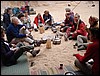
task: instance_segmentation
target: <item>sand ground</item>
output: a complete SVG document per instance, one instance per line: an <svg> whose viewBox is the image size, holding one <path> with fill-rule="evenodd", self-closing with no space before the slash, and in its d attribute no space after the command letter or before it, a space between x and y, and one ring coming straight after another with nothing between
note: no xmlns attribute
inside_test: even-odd
<svg viewBox="0 0 100 76"><path fill-rule="evenodd" d="M35 69L34 70L42 69L50 67L59 66L60 63L64 63L62 64L67 65L73 64L74 65L75 56L74 58L73 55L75 53L80 53L82 56L85 52L85 50L81 51L78 52L76 49L73 49L73 43L74 45L75 41L70 40L66 42L65 42L63 37L62 36L61 43L60 45L53 45L52 43L52 48L50 49L46 49L46 44L42 44L40 47L41 51L40 52L37 56L33 58L32 56L31 58L29 54L28 56L28 60L32 62L32 61L34 62L34 66L30 67L29 65L31 71L31 69ZM77 4L78 4L78 5L73 11L75 13L79 13L81 17L81 18L85 23L85 24L89 25L88 22L89 15L90 17L91 15L94 16L99 17L99 3L97 2L93 3L95 4L95 7L91 7L92 5L91 1L90 4L87 0L87 2L83 1L85 2L81 2L80 3L79 5L78 3L80 2L78 0L77 2L68 2L72 5L69 8L73 9ZM55 4L51 2L51 4L47 6L47 5L39 7L36 7L35 9L37 13L41 13L43 15L44 10L46 9L50 11L50 15L51 13L54 18L55 22L63 21L65 18L65 8L69 6L66 5L69 3L65 2L60 3L55 2ZM46 30L44 34L39 34L39 32L34 32L33 30L33 34L34 38L39 39L44 35L51 35L51 36L55 35L50 29L48 30ZM32 17L31 15L32 19L33 20L35 16L35 15Z"/></svg>
<svg viewBox="0 0 100 76"><path fill-rule="evenodd" d="M50 67L58 66L61 63L65 64L63 65L68 65L72 64L74 65L75 56L74 58L73 55L75 53L80 53L82 55L84 54L85 50L81 51L78 52L76 49L73 49L73 44L76 42L72 40L66 41L65 42L63 37L62 36L61 43L60 45L53 45L52 43L52 48L50 49L46 49L46 44L42 44L39 48L40 48L40 52L36 57L32 57L28 52L27 55L29 63L29 67L30 71L32 69L36 70L38 69L42 69ZM84 24L89 25L88 20L89 16L95 16L99 18L99 1L94 1L95 7L92 7L92 2L90 1L63 1L40 1L40 2L38 1L39 6L34 6L34 8L36 12L37 13L41 13L42 16L45 9L46 11L46 9L50 11L50 13L53 17L55 22L59 22L64 20L65 18L65 8L68 7L70 8L73 9L77 4L77 7L72 11L75 13L79 13L81 17L81 19L86 23ZM46 33L40 34L38 30L38 32L32 31L32 34L35 39L39 39L45 35L49 35L52 36L56 35L50 30L52 29L49 29L44 32ZM30 16L32 23L34 19L34 18L37 14L36 15L32 15ZM30 63L33 62L34 62L34 64L31 68L30 66ZM68 5L69 2L72 5L69 7Z"/></svg>

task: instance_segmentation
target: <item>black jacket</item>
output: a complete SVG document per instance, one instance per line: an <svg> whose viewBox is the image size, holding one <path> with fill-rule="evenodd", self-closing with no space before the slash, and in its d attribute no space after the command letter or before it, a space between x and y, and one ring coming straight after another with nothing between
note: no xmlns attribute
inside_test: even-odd
<svg viewBox="0 0 100 76"><path fill-rule="evenodd" d="M8 46L7 43L4 39L1 38L1 51L0 49L1 53L1 59L3 64L6 65L12 65L13 64L15 60L12 59L13 55L14 55L14 51L10 50L9 44Z"/></svg>
<svg viewBox="0 0 100 76"><path fill-rule="evenodd" d="M4 26L5 30L7 30L7 28L11 22L10 18L10 14L6 13L4 13L3 16L3 21L5 25Z"/></svg>

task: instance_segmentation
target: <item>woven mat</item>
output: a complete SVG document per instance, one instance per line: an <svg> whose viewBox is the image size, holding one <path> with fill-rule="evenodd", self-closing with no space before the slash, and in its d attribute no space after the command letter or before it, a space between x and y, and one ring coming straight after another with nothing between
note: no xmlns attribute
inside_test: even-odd
<svg viewBox="0 0 100 76"><path fill-rule="evenodd" d="M66 67L64 64L63 69L59 69L59 67L58 66L54 67L50 67L45 69L33 70L31 70L30 75L65 75L66 72L74 72L78 75L85 75L80 71L79 70L77 67L71 65L67 66Z"/></svg>
<svg viewBox="0 0 100 76"><path fill-rule="evenodd" d="M1 66L1 75L29 75L29 71L28 62L26 56L27 55L23 55L18 59L18 63L16 65L8 66L9 67L5 66Z"/></svg>

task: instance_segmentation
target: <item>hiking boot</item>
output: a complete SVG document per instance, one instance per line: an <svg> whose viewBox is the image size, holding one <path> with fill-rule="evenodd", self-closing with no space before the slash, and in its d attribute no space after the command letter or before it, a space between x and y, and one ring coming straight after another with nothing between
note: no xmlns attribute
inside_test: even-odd
<svg viewBox="0 0 100 76"><path fill-rule="evenodd" d="M34 58L40 51L40 49L36 50L34 50L30 52Z"/></svg>
<svg viewBox="0 0 100 76"><path fill-rule="evenodd" d="M69 38L69 40L72 40L73 39L71 35Z"/></svg>
<svg viewBox="0 0 100 76"><path fill-rule="evenodd" d="M35 32L39 32L37 31L39 30L35 29L34 28Z"/></svg>
<svg viewBox="0 0 100 76"><path fill-rule="evenodd" d="M32 45L36 42L33 41L34 42L28 44Z"/></svg>
<svg viewBox="0 0 100 76"><path fill-rule="evenodd" d="M35 40L34 43L35 48L36 47L40 46L42 42L40 41L42 40Z"/></svg>
<svg viewBox="0 0 100 76"><path fill-rule="evenodd" d="M33 36L31 35L28 37L34 40Z"/></svg>
<svg viewBox="0 0 100 76"><path fill-rule="evenodd" d="M48 30L49 28L50 27L45 27L45 30Z"/></svg>
<svg viewBox="0 0 100 76"><path fill-rule="evenodd" d="M77 50L77 51L84 50L85 50L85 46L81 45Z"/></svg>

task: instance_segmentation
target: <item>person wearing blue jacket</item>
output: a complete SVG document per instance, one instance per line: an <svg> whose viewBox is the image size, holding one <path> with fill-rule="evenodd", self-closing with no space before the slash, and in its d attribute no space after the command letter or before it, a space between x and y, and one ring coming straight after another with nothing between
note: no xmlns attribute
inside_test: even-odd
<svg viewBox="0 0 100 76"><path fill-rule="evenodd" d="M33 44L34 42L34 40L28 37L31 35L27 34L20 33L20 29L23 29L21 28L25 29L25 25L20 25L17 17L13 17L12 19L12 23L10 24L9 25L7 29L7 34L6 32L7 36L7 39L9 43L14 43L15 44L19 42L23 42L24 41L30 43L28 44Z"/></svg>

